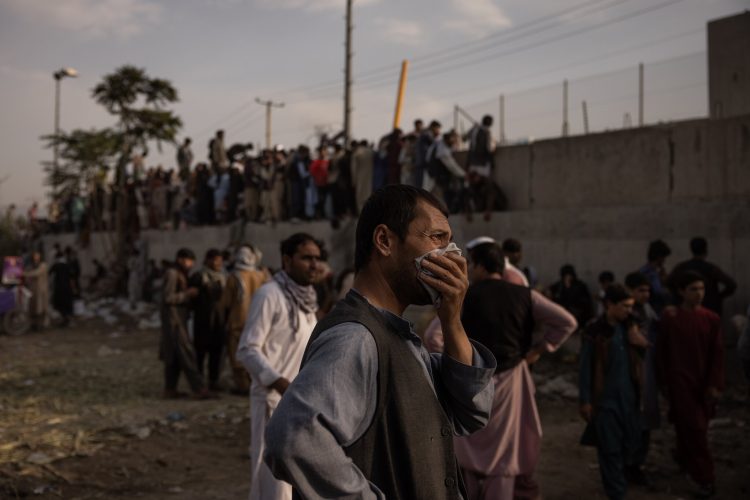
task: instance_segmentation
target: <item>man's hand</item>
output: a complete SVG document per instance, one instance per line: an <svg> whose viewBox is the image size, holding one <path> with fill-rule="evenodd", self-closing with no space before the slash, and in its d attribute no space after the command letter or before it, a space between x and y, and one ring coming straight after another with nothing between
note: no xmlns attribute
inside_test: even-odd
<svg viewBox="0 0 750 500"><path fill-rule="evenodd" d="M627 335L629 343L635 346L639 347L646 348L650 346L648 339L641 333L640 328L636 325L632 325L628 330Z"/></svg>
<svg viewBox="0 0 750 500"><path fill-rule="evenodd" d="M466 365L472 365L473 350L461 322L461 312L465 296L469 285L466 259L455 253L450 252L444 255L431 254L422 261L422 267L434 275L432 276L422 273L420 277L424 282L432 287L441 294L441 303L437 310L437 314L440 320L444 336L445 348L444 352L456 360Z"/></svg>
<svg viewBox="0 0 750 500"><path fill-rule="evenodd" d="M270 387L278 392L283 395L291 383L285 377L281 377L271 384Z"/></svg>
<svg viewBox="0 0 750 500"><path fill-rule="evenodd" d="M466 259L452 252L443 255L431 254L422 261L422 267L432 273L434 277L423 273L420 278L441 294L441 303L437 312L443 326L450 323L460 323L460 316L464 298L469 285Z"/></svg>
<svg viewBox="0 0 750 500"><path fill-rule="evenodd" d="M190 287L185 291L185 295L189 298L196 298L199 293L199 292L198 288L194 287Z"/></svg>
<svg viewBox="0 0 750 500"><path fill-rule="evenodd" d="M526 355L525 358L526 363L530 366L536 363L541 357L542 351L539 347L535 347L530 349Z"/></svg>
<svg viewBox="0 0 750 500"><path fill-rule="evenodd" d="M588 423L591 421L593 410L593 408L591 404L584 404L580 406L579 412L582 418Z"/></svg>

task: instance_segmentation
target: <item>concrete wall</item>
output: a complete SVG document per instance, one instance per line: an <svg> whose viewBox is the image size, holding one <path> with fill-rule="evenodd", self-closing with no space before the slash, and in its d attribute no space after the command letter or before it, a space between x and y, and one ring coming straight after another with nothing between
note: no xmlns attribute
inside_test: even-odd
<svg viewBox="0 0 750 500"><path fill-rule="evenodd" d="M532 144L499 148L496 157L495 179L508 195L511 210L656 205L677 202L744 200L750 199L750 113L739 117L717 120L690 120L663 125L540 141Z"/></svg>
<svg viewBox="0 0 750 500"><path fill-rule="evenodd" d="M619 280L645 262L648 241L663 238L674 250L667 267L689 257L688 240L697 234L709 239L710 259L738 280L739 291L727 304L727 313L744 312L750 302L750 115L728 119L687 121L667 125L537 142L530 145L501 148L497 154L496 178L510 199L511 212L495 214L490 223L479 220L469 223L459 216L450 220L459 245L478 235L490 235L500 240L512 236L524 242L525 262L536 268L543 285L556 281L559 267L567 262L576 266L581 277L595 290L597 273L605 269L613 270ZM151 258L171 260L179 247L190 247L201 257L209 247L223 248L233 241L248 241L262 249L266 266L279 267L279 242L294 232L305 231L324 241L331 254L331 266L338 271L353 264L355 220L347 221L336 231L323 221L309 224L247 225L243 235L239 226L196 228L177 231L144 231L143 236ZM109 251L104 235L95 235L89 248L80 251L85 274L92 257L104 258ZM55 239L71 245L73 236L47 237L47 249Z"/></svg>
<svg viewBox="0 0 750 500"><path fill-rule="evenodd" d="M734 116L750 113L750 10L743 13L713 21L707 25L708 43L709 78L709 113L711 117L717 118Z"/></svg>

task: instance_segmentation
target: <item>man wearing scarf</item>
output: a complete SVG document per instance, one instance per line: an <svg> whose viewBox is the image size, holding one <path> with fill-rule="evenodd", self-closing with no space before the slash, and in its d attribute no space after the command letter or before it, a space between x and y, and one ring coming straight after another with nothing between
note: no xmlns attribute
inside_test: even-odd
<svg viewBox="0 0 750 500"><path fill-rule="evenodd" d="M231 393L248 395L250 387L250 379L247 371L242 363L236 356L240 340L249 311L252 297L255 293L267 279L267 274L257 268L263 255L260 251L248 246L241 246L236 253L233 272L228 276L222 297L222 301L227 312L227 349L229 361L233 374L234 384Z"/></svg>
<svg viewBox="0 0 750 500"><path fill-rule="evenodd" d="M220 250L213 248L208 250L205 256L203 268L191 277L190 284L198 289L198 294L193 303L194 318L193 327L193 341L195 349L198 369L203 377L205 360L208 356L208 377L209 391L219 391L219 377L221 369L221 362L225 341L226 311L221 300L226 281L226 275L223 269L223 259Z"/></svg>
<svg viewBox="0 0 750 500"><path fill-rule="evenodd" d="M318 277L321 254L320 246L312 236L298 232L281 243L282 270L275 274L272 280L260 287L253 297L236 357L245 366L252 380L250 392L251 424L250 456L251 460L251 500L290 500L292 496L292 486L274 478L268 467L262 460L265 444L264 437L265 427L287 388L298 372L306 346L316 322L317 297L312 284Z"/></svg>

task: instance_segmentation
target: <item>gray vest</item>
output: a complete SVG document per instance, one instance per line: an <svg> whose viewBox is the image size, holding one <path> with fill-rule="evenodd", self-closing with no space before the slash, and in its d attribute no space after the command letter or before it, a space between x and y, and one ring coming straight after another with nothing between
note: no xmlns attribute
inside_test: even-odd
<svg viewBox="0 0 750 500"><path fill-rule="evenodd" d="M455 500L465 496L453 448L453 427L430 384L420 363L409 349L403 336L392 326L381 313L357 293L351 292L317 325L308 345L327 330L341 323L352 322L360 323L367 328L376 342L378 354L377 403L372 424L358 440L344 450L368 480L377 486L389 500ZM440 394L439 380L435 390ZM308 360L306 351L302 364Z"/></svg>

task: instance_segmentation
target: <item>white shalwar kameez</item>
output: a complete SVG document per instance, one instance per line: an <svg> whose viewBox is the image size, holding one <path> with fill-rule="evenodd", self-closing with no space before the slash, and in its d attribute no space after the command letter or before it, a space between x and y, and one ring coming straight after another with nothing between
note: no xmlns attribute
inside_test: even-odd
<svg viewBox="0 0 750 500"><path fill-rule="evenodd" d="M298 373L305 349L316 322L315 314L297 310L299 328L294 332L290 323L290 304L276 281L270 281L262 286L254 295L237 352L237 359L243 363L252 378L250 393L250 407L251 433L250 444L251 478L250 500L292 500L292 488L290 484L276 479L262 460L265 447L264 436L266 425L281 398L281 394L268 387L282 376L291 382Z"/></svg>

